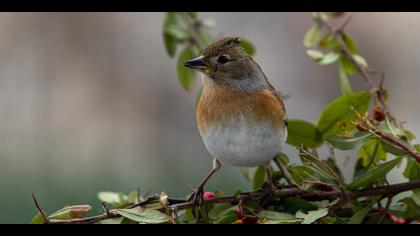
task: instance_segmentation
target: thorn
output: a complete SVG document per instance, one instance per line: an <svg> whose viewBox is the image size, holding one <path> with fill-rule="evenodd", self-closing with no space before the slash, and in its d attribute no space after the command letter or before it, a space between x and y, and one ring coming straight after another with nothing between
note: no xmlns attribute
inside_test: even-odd
<svg viewBox="0 0 420 236"><path fill-rule="evenodd" d="M112 217L113 215L108 208L105 202L102 202L102 206L105 212L108 217Z"/></svg>
<svg viewBox="0 0 420 236"><path fill-rule="evenodd" d="M148 189L141 197L141 198L146 199L149 194L150 194L151 190L152 189Z"/></svg>
<svg viewBox="0 0 420 236"><path fill-rule="evenodd" d="M343 30L348 24L352 19L352 17L350 14L349 16L343 24L339 29L339 31Z"/></svg>
<svg viewBox="0 0 420 236"><path fill-rule="evenodd" d="M137 189L137 203L139 203L141 201L140 188L139 186Z"/></svg>
<svg viewBox="0 0 420 236"><path fill-rule="evenodd" d="M35 204L37 210L41 215L43 218L44 224L48 223L49 221L45 213L41 208L40 205L39 205L34 193L32 193L32 197Z"/></svg>
<svg viewBox="0 0 420 236"><path fill-rule="evenodd" d="M194 190L194 189L191 185L187 185L187 186L192 193Z"/></svg>

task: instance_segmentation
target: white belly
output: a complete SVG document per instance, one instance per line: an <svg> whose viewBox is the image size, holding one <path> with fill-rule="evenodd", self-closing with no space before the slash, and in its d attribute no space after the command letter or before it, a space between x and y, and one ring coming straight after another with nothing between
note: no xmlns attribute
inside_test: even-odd
<svg viewBox="0 0 420 236"><path fill-rule="evenodd" d="M222 163L235 166L244 166L253 167L268 164L276 154L280 152L284 144L287 137L287 130L285 127L276 133L271 124L265 123L261 124L251 123L248 122L242 117L234 121L225 124L212 127L207 127L202 135L205 144L210 153Z"/></svg>

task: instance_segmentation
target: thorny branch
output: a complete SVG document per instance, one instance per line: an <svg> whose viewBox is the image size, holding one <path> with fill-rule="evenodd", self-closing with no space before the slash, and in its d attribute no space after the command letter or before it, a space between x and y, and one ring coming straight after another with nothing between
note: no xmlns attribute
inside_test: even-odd
<svg viewBox="0 0 420 236"><path fill-rule="evenodd" d="M376 94L376 98L382 106L385 113L390 119L397 127L402 127L401 123L392 115L388 105L385 98L385 90L383 86L385 73L381 73L379 85L376 85L375 81L371 77L368 68L364 66L357 62L353 54L349 50L343 42L339 41L338 42L341 46L341 51L356 67L359 73L364 79L368 84L370 89ZM375 135L376 135L393 145L408 155L416 159L417 162L420 162L420 153L415 152L405 145L398 139L394 137L387 134L375 126L371 125L370 128L373 129ZM324 26L330 33L337 34L341 33L351 18L349 17L342 26L337 29L332 26L329 22L321 17L317 17L315 20L319 25Z"/></svg>
<svg viewBox="0 0 420 236"><path fill-rule="evenodd" d="M345 195L350 199L353 199L372 196L384 195L391 196L399 193L416 189L420 189L420 180L386 186L353 191L345 191ZM344 194L341 190L333 191L309 191L296 187L289 187L291 188L286 188L275 190L273 194L273 202L277 202L281 198L294 196L295 197L299 197L306 200L324 200L338 198ZM97 223L103 220L108 219L122 217L116 210L109 210L109 213L104 213L100 215L80 219L62 220L47 219L44 223L51 224L90 224ZM247 192L236 195L226 196L218 198L204 200L204 203L237 203L241 201L252 200L258 200L266 194L262 191L256 191L254 192ZM171 218L176 218L177 211L194 207L194 203L179 199L168 198L169 206L161 209L174 217ZM148 198L135 206L141 208L151 203L159 202L159 196L155 195ZM34 199L36 206L39 212L43 212L36 200Z"/></svg>

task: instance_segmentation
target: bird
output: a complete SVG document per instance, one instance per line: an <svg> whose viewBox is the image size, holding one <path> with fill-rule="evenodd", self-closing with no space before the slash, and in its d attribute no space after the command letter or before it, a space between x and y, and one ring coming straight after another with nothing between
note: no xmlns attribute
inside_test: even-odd
<svg viewBox="0 0 420 236"><path fill-rule="evenodd" d="M202 92L196 110L196 121L199 132L206 148L213 157L213 166L208 174L192 192L188 200L202 205L204 187L211 177L224 165L228 165L240 167L249 167L264 166L269 179L268 191L272 191L274 187L271 177L269 166L274 157L282 150L287 138L287 118L285 105L281 95L271 84L256 61L240 46L241 38L232 36L224 36L214 41L203 50L200 56L191 59L184 62L184 66L200 73L202 82Z"/></svg>

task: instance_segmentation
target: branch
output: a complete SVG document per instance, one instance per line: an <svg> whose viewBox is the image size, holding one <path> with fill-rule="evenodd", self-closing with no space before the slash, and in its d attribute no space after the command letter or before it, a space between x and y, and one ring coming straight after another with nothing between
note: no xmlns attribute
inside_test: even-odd
<svg viewBox="0 0 420 236"><path fill-rule="evenodd" d="M369 74L368 68L361 65L357 62L354 56L343 42L338 41L341 47L341 51L356 67L359 73L364 79L368 84L371 90L375 92L377 99L382 106L386 115L393 121L396 125L401 127L401 125L391 113L384 96L384 90L383 86L384 80L384 73L381 74L380 82L378 86L376 84ZM405 145L399 140L392 136L388 135L376 127L372 125L371 127L376 135L393 145L408 155L416 159L417 162L420 162L420 154L412 150ZM345 26L350 20L350 18L346 20L346 22L338 29L336 29L326 20L319 17L315 19L318 24L324 26L331 33L336 34L342 32Z"/></svg>
<svg viewBox="0 0 420 236"><path fill-rule="evenodd" d="M364 197L381 195L385 195L389 196L398 194L399 193L416 189L420 189L420 180L397 184L381 187L352 191L345 191L344 194L350 199L354 199ZM318 191L312 192L295 187L291 187L277 190L275 190L273 194L274 198L273 202L277 202L279 198L296 196L306 200L323 200L337 198L342 196L343 192L339 190L337 191ZM97 223L103 220L108 219L122 217L116 210L109 210L110 214L103 214L96 216L81 219L63 220L48 219L48 224L90 224ZM246 200L256 200L266 195L266 193L262 191L256 191L254 192L248 192L237 195L234 195L211 199L204 200L204 203L237 203ZM185 200L175 199L167 199L171 203L178 202L171 205L166 209L162 210L169 210L173 213L179 210L191 208L194 206L194 202L186 202ZM157 199L155 195L147 200L150 203Z"/></svg>
<svg viewBox="0 0 420 236"><path fill-rule="evenodd" d="M45 213L41 208L34 194L35 193L32 193L32 197L36 208L38 212L42 217L43 219L43 223L45 224L49 222L49 221L46 214Z"/></svg>

